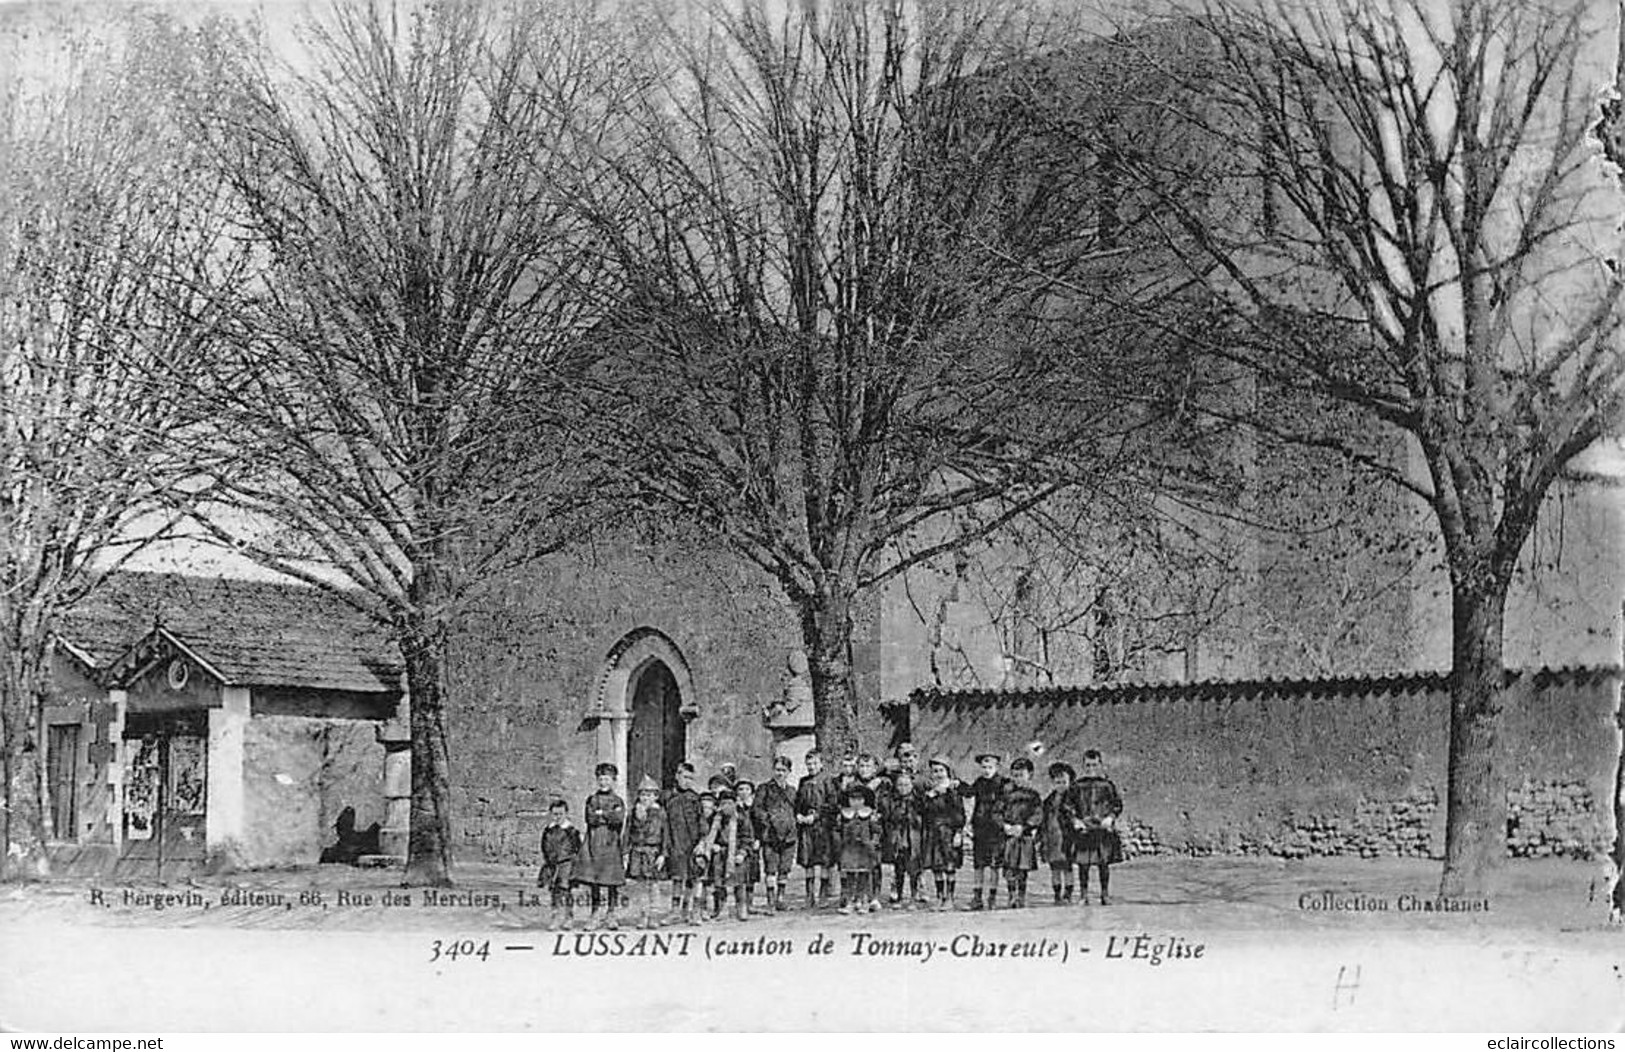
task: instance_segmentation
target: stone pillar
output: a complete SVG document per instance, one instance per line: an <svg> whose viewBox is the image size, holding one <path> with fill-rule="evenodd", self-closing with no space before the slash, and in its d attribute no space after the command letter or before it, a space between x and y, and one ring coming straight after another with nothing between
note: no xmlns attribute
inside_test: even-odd
<svg viewBox="0 0 1625 1052"><path fill-rule="evenodd" d="M208 712L207 798L205 824L207 850L211 860L228 865L241 858L246 830L246 804L244 778L245 733L250 719L250 692L248 687L222 687L222 705Z"/></svg>
<svg viewBox="0 0 1625 1052"><path fill-rule="evenodd" d="M378 740L385 750L383 766L383 800L384 814L380 830L380 850L382 854L404 862L408 856L411 806L411 741L407 702L403 699L397 717L379 726L377 733Z"/></svg>
<svg viewBox="0 0 1625 1052"><path fill-rule="evenodd" d="M612 762L617 768L616 788L622 799L630 801L628 794L628 744L630 716L628 701L630 686L630 671L618 668L611 671L606 678L600 703L598 723L597 763Z"/></svg>

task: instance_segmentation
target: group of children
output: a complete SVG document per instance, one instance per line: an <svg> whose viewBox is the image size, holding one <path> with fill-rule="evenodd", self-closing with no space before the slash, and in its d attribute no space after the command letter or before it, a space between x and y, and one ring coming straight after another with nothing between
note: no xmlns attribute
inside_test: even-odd
<svg viewBox="0 0 1625 1052"><path fill-rule="evenodd" d="M1099 870L1099 903L1109 903L1110 866L1124 857L1116 824L1123 805L1096 749L1083 753L1081 775L1065 762L1048 765L1049 795L1034 787L1035 763L1023 755L1002 774L1003 756L987 751L975 757L981 773L968 786L957 779L947 758L935 757L920 771L918 750L904 742L884 765L868 753L843 759L839 771L828 770L818 749L807 754L807 774L792 788L790 758L775 757L772 779L759 787L726 764L699 792L693 764L680 764L674 788L663 797L654 779L644 777L630 811L615 791L618 768L606 763L596 767L597 789L585 802L585 834L570 823L566 802L554 799L541 842L543 865L538 884L551 889L552 927L573 925L574 886L585 886L591 911L589 926L614 928L624 886L641 927L655 922L658 883L671 880L670 910L683 923L720 917L731 899L734 916L745 921L752 913L755 886L764 885L767 912L783 911L791 869L803 869L807 909L825 908L837 899L841 913L878 911L885 867L891 867L890 902L900 908L928 908L921 880L930 873L936 909L957 908L957 879L968 843L976 880L970 910L993 909L1002 872L1011 909L1026 906L1029 873L1047 863L1056 905L1087 900L1089 869Z"/></svg>

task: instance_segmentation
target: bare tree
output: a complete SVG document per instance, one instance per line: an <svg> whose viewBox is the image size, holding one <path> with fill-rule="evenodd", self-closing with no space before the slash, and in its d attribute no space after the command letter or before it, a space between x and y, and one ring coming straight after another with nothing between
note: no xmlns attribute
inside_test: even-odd
<svg viewBox="0 0 1625 1052"><path fill-rule="evenodd" d="M39 738L60 615L95 589L101 576L164 531L162 515L136 524L173 503L179 484L203 468L209 453L190 439L196 424L187 395L205 366L228 299L205 291L204 273L232 277L242 260L223 240L222 195L174 132L162 70L140 59L165 32L160 22L120 23L98 44L65 33L61 61L13 67L0 84L0 754L4 779L1 873L10 878L43 872L50 829Z"/></svg>
<svg viewBox="0 0 1625 1052"><path fill-rule="evenodd" d="M1044 167L1030 108L1046 31L1020 4L871 1L775 8L753 1L707 6L695 25L666 21L643 48L653 87L607 160L615 187L596 200L597 237L622 273L603 338L614 360L596 374L602 449L649 501L694 519L774 577L798 612L813 685L816 734L827 749L855 744L858 712L851 648L858 601L908 567L966 546L1081 476L1097 481L1137 460L1143 414L1127 411L1112 378L1132 343L1106 350L1105 321L1086 297L1058 303L1035 262L1067 275L1115 251L1093 223L1079 221L1077 203L1089 184L1083 165Z"/></svg>
<svg viewBox="0 0 1625 1052"><path fill-rule="evenodd" d="M1614 38L1601 36L1594 4L1531 4L1518 0L1337 0L1305 10L1286 4L1257 7L1220 1L1192 21L1213 46L1213 70L1189 111L1233 179L1220 207L1186 206L1169 235L1195 276L1235 310L1233 340L1210 348L1282 387L1356 407L1368 422L1408 437L1425 465L1425 478L1406 470L1404 456L1383 458L1356 434L1300 429L1292 438L1349 452L1426 501L1441 533L1450 576L1452 633L1448 816L1441 893L1481 892L1492 864L1504 854L1504 790L1495 760L1502 710L1515 702L1502 658L1507 591L1545 496L1567 466L1618 420L1625 369L1621 346L1621 273L1615 252L1619 206L1591 136ZM1601 66L1589 51L1604 42Z"/></svg>
<svg viewBox="0 0 1625 1052"><path fill-rule="evenodd" d="M237 196L244 232L261 259L222 387L228 444L257 452L254 470L220 479L231 515L214 518L213 529L268 566L336 592L394 631L404 658L413 748L408 882L449 883L451 864L445 707L448 629L470 588L510 561L544 552L570 535L579 495L568 436L544 410L588 319L575 289L591 284L595 258L581 250L558 175L581 168L566 162L567 151L593 135L597 89L611 68L595 50L596 32L588 9L507 7L468 0L400 8L382 1L339 5L306 24L306 73L279 67L243 46L222 59L218 89L198 98L200 131Z"/></svg>

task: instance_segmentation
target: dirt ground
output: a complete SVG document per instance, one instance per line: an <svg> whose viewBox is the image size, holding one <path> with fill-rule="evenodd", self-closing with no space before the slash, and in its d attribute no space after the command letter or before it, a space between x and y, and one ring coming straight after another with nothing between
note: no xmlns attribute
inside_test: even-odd
<svg viewBox="0 0 1625 1052"><path fill-rule="evenodd" d="M548 908L528 870L465 864L442 902L420 889L401 890L397 871L317 867L157 885L53 882L0 889L0 1027L29 1030L127 1030L974 1029L1617 1031L1625 1026L1625 930L1607 924L1607 881L1600 864L1545 860L1508 863L1486 901L1430 912L1438 864L1411 860L1142 859L1114 868L1112 905L1056 907L1040 872L1027 910L838 914L803 910L800 881L791 882L790 912L748 920L600 934L546 930ZM971 880L962 875L958 899L967 905Z"/></svg>

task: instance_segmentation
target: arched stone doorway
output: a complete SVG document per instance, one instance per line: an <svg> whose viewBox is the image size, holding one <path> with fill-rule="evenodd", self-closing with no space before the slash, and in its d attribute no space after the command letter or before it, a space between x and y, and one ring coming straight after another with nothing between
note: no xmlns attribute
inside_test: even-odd
<svg viewBox="0 0 1625 1052"><path fill-rule="evenodd" d="M686 721L683 717L681 691L671 670L663 660L651 659L631 677L630 725L627 740L626 778L629 789L635 793L646 774L664 788L674 786L677 766L686 756Z"/></svg>
<svg viewBox="0 0 1625 1052"><path fill-rule="evenodd" d="M596 760L615 763L620 771L619 788L624 797L647 774L667 787L673 783L677 765L684 759L687 745L687 723L699 715L700 706L689 665L673 641L657 629L642 627L629 633L611 647L598 680L598 689L587 716L586 725L596 729Z"/></svg>

